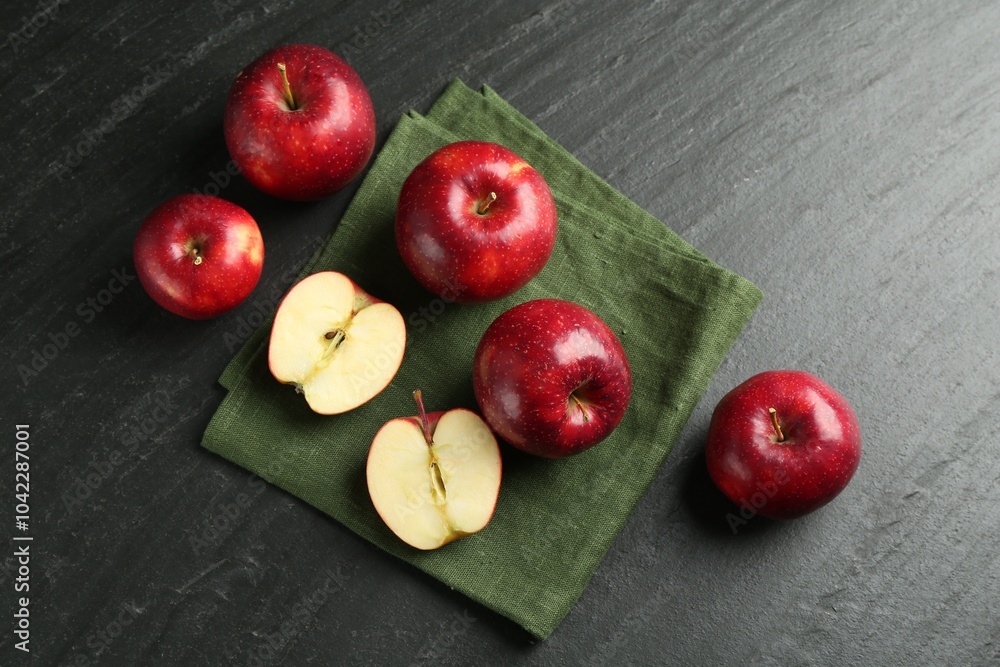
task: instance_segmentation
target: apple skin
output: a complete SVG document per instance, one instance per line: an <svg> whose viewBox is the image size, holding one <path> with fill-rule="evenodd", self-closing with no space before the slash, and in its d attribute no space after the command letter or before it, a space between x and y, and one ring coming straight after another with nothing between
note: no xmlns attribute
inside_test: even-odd
<svg viewBox="0 0 1000 667"><path fill-rule="evenodd" d="M426 413L427 425L431 433L433 434L441 417L446 413L443 409L439 411L431 412ZM414 416L396 418L413 423L418 429L424 430L424 425L420 415L412 415ZM464 408L455 408L459 410Z"/></svg>
<svg viewBox="0 0 1000 667"><path fill-rule="evenodd" d="M595 445L609 435L625 414L631 395L631 373L627 357L621 343L611 330L596 314L575 303L556 299L541 299L520 304L503 313L487 328L476 351L473 364L473 385L476 399L489 426L512 446L532 454L550 458L562 458L579 453Z"/></svg>
<svg viewBox="0 0 1000 667"><path fill-rule="evenodd" d="M843 396L816 376L798 370L774 370L755 375L729 392L715 408L707 436L706 459L710 476L722 492L734 503L748 505L762 516L778 519L791 519L811 512L831 501L845 488L857 469L861 454L861 433L855 413ZM772 407L785 440L780 443L771 419Z"/></svg>
<svg viewBox="0 0 1000 667"><path fill-rule="evenodd" d="M187 318L199 320L215 317L236 307L253 291L261 275L264 256L264 246L259 228L248 212L235 204L216 197L200 194L184 194L166 201L153 210L142 224L134 240L133 254L139 280L150 297L168 311Z"/></svg>
<svg viewBox="0 0 1000 667"><path fill-rule="evenodd" d="M446 146L433 153L417 166L406 179L399 196L395 225L397 247L406 266L424 288L443 298L461 303L480 303L508 296L520 289L539 273L549 259L555 244L558 220L556 207L550 190L542 175L516 154L503 146L489 142L461 141ZM478 212L492 193L497 196L482 215Z"/></svg>
<svg viewBox="0 0 1000 667"><path fill-rule="evenodd" d="M256 187L273 196L298 201L321 199L342 188L360 173L372 155L376 137L374 108L367 89L356 71L337 55L320 46L296 44L278 47L264 54L239 73L230 90L225 109L224 132L228 150L244 177ZM278 64L283 64L297 108L291 109L285 97L284 82Z"/></svg>

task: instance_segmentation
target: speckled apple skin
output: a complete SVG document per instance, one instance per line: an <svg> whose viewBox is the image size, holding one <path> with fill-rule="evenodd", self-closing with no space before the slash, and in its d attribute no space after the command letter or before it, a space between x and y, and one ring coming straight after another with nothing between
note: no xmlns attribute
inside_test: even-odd
<svg viewBox="0 0 1000 667"><path fill-rule="evenodd" d="M225 109L224 130L227 147L244 177L256 187L271 195L295 201L315 200L329 195L343 187L360 173L372 155L375 143L375 116L371 98L359 74L337 55L319 46L299 44L278 47L264 54L239 73L230 90ZM286 102L279 63L283 63L297 107L292 111Z"/></svg>
<svg viewBox="0 0 1000 667"><path fill-rule="evenodd" d="M831 501L846 487L858 467L862 449L860 428L854 411L843 396L816 376L803 371L777 370L755 375L729 392L714 409L707 438L706 459L710 476L723 493L735 503L747 506L760 515L778 519L791 519L811 512ZM780 443L771 421L769 409L774 407L784 438Z"/></svg>
<svg viewBox="0 0 1000 667"><path fill-rule="evenodd" d="M138 277L145 290L162 307L180 316L198 320L215 317L237 306L252 292L261 275L264 257L264 245L258 226L249 213L237 205L216 197L198 194L187 194L175 197L159 205L143 222L135 238L133 252ZM190 243L198 244L202 260L198 265L189 253Z"/></svg>
<svg viewBox="0 0 1000 667"><path fill-rule="evenodd" d="M596 314L575 303L554 299L540 299L515 306L498 317L486 330L474 356L473 382L476 399L489 426L508 443L521 450L544 457L559 458L577 454L599 443L615 429L625 414L631 395L631 371L626 354L618 338ZM574 391L586 404L587 416L570 396Z"/></svg>
<svg viewBox="0 0 1000 667"><path fill-rule="evenodd" d="M550 190L542 175L515 153L495 142L461 141L441 148L418 165L407 178L400 193L395 224L396 241L402 259L411 272L426 289L446 299L463 303L480 303L508 296L520 289L542 270L554 249L558 222L556 207ZM476 212L492 191L497 197L483 215Z"/></svg>

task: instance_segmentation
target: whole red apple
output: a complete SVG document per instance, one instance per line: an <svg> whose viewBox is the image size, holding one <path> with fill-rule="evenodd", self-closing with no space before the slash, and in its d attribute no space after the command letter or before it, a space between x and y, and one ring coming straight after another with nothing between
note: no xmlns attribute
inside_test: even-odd
<svg viewBox="0 0 1000 667"><path fill-rule="evenodd" d="M368 162L375 144L375 117L371 98L359 75L337 55L319 46L297 44L278 47L264 54L240 72L230 90L225 109L224 132L230 154L246 179L258 188L274 196L297 201L318 199L330 195L355 178Z"/></svg>
<svg viewBox="0 0 1000 667"><path fill-rule="evenodd" d="M543 177L517 154L498 144L475 141L461 141L442 147L418 165L406 179L399 196L395 227L397 245L403 260L411 272L426 289L446 299L463 303L479 303L507 296L519 290L541 271L553 251L557 229L557 212L551 192Z"/></svg>
<svg viewBox="0 0 1000 667"><path fill-rule="evenodd" d="M843 396L816 376L798 370L777 370L755 375L728 393L715 408L708 432L706 458L710 476L724 494L747 511L778 519L796 518L827 504L846 487L858 466L861 454L861 434L854 411Z"/></svg>
<svg viewBox="0 0 1000 667"><path fill-rule="evenodd" d="M140 227L134 242L134 259L139 280L152 299L170 312L192 319L207 319L225 312L237 306L251 293L260 278L264 255L263 240L255 220L241 207L216 197L199 194L184 194L166 201L153 210Z"/></svg>
<svg viewBox="0 0 1000 667"><path fill-rule="evenodd" d="M593 312L575 303L556 299L540 299L518 305L500 315L486 330L476 351L473 364L473 383L476 399L489 426L511 445L530 453L551 458L561 458L582 452L606 438L623 418L631 396L631 372L624 349L612 330Z"/></svg>

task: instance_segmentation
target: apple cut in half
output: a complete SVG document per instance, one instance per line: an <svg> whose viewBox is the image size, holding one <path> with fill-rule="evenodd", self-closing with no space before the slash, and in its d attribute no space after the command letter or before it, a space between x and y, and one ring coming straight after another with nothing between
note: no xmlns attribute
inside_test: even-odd
<svg viewBox="0 0 1000 667"><path fill-rule="evenodd" d="M402 362L406 336L404 319L396 308L369 295L344 274L329 271L312 274L294 286L283 299L275 315L269 345L269 369L280 382L294 385L304 396L311 409L320 414L340 414L364 404L383 390L395 376Z"/></svg>
<svg viewBox="0 0 1000 667"><path fill-rule="evenodd" d="M494 512L500 489L502 463L497 441L484 421L474 412L462 408L426 414L420 391L414 393L420 416L392 419L378 431L371 445L367 462L367 484L374 507L391 531L409 545L422 550L435 549L457 539L476 533L488 524Z"/></svg>

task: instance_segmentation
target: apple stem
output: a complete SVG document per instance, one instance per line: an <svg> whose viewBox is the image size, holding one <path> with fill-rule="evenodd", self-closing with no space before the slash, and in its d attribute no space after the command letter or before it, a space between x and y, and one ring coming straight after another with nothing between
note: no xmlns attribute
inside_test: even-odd
<svg viewBox="0 0 1000 667"><path fill-rule="evenodd" d="M291 110L295 110L298 108L294 98L286 72L286 65L283 63L278 63L277 67L280 71L283 83L284 95L285 100Z"/></svg>
<svg viewBox="0 0 1000 667"><path fill-rule="evenodd" d="M777 442L783 442L785 438L777 418L776 410L773 408L769 408L769 412L772 425L777 437Z"/></svg>
<svg viewBox="0 0 1000 667"><path fill-rule="evenodd" d="M490 192L488 197L481 203L476 212L480 215L485 215L491 205L497 198L496 192Z"/></svg>
<svg viewBox="0 0 1000 667"><path fill-rule="evenodd" d="M200 253L198 247L194 247L189 250L188 254L193 260L194 265L200 265L203 261L203 257Z"/></svg>
<svg viewBox="0 0 1000 667"><path fill-rule="evenodd" d="M575 394L576 393L571 393L571 397L576 403L583 415L584 422L589 422L589 413L586 408L584 404Z"/></svg>
<svg viewBox="0 0 1000 667"><path fill-rule="evenodd" d="M413 391L413 396L416 402L418 409L424 435L426 441L429 446L433 444L433 439L429 422L422 397L422 393L420 389Z"/></svg>

